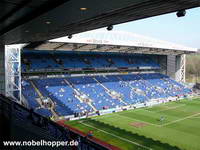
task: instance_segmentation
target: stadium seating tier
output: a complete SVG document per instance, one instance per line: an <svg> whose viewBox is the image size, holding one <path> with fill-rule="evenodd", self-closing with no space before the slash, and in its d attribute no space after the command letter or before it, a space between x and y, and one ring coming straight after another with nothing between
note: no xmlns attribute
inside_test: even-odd
<svg viewBox="0 0 200 150"><path fill-rule="evenodd" d="M92 111L107 109L120 107L128 105L135 104L144 103L153 99L164 99L170 97L180 97L191 93L191 90L187 88L183 85L173 80L167 76L157 73L149 73L147 74L137 74L115 75L82 76L77 77L55 78L39 79L25 80L22 82L23 94L29 104L30 107L35 109L35 111L45 116L52 116L51 112L48 110L43 110L46 108L39 108L43 106L38 105L38 98L42 98L38 92L39 91L43 97L49 97L53 101L55 105L54 109L58 116L65 116L77 114L84 114L88 112L94 112ZM35 89L31 83L30 82L34 83Z"/></svg>

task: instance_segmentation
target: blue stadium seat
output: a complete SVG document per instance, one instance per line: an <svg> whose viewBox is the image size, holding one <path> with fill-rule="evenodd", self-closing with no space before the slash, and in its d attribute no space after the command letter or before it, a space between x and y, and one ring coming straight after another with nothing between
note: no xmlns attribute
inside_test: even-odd
<svg viewBox="0 0 200 150"><path fill-rule="evenodd" d="M40 109L36 109L35 112L40 114L41 115L45 117L51 117L52 115L51 111L47 110L49 109L42 108L38 108Z"/></svg>
<svg viewBox="0 0 200 150"><path fill-rule="evenodd" d="M22 64L22 72L31 71L37 71L53 69L72 69L93 68L111 68L125 67L129 68L136 67L148 67L153 69L160 68L160 65L156 64L150 56L141 55L137 54L128 54L126 55L110 53L84 53L81 55L76 53L62 52L55 52L52 54L48 51L23 51L22 56L29 60L30 64L30 69L26 64ZM60 60L64 64L59 64L56 60Z"/></svg>
<svg viewBox="0 0 200 150"><path fill-rule="evenodd" d="M159 99L178 96L179 97L186 95L192 92L191 89L186 88L185 86L173 80L167 76L157 73L147 73L145 74L134 74L116 75L82 76L76 77L58 78L36 79L32 80L38 89L44 97L49 97L54 101L55 105L55 111L59 116L63 116L72 115L76 113L81 113L90 112L94 111L93 107L98 110L113 108L119 107L132 104L143 103L152 99ZM49 116L53 115L46 109L35 109L39 107L39 105L36 100L39 96L35 90L31 85L27 79L22 82L23 94L27 100L30 106L33 107L37 112L43 115ZM81 95L85 95L89 101L84 101L77 97L75 97L75 93L78 91ZM113 97L113 92L115 96L117 95L121 97ZM68 85L69 82L71 86Z"/></svg>

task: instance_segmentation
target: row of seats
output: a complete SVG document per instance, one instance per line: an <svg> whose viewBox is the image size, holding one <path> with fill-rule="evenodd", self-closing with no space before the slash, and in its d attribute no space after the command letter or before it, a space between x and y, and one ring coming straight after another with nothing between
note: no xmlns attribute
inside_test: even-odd
<svg viewBox="0 0 200 150"><path fill-rule="evenodd" d="M39 110L36 114L32 109L28 109L21 105L15 102L8 99L2 95L0 95L0 106L4 106L0 108L0 112L1 116L3 116L4 121L8 119L11 124L9 125L12 127L14 126L18 128L12 128L12 132L9 132L8 135L11 134L13 139L20 140L27 138L25 139L31 139L30 135L35 135L37 139L38 138L41 138L45 140L55 140L55 139L63 141L68 140L67 133L69 132L55 123L46 118L38 114L42 113L47 112L47 109L37 109ZM48 135L44 137L44 133L48 133ZM31 98L32 94L28 97ZM33 134L33 130L34 132L36 134ZM27 85L28 84L24 85L27 86ZM36 106L35 103L34 106ZM20 133L21 130L21 134Z"/></svg>
<svg viewBox="0 0 200 150"><path fill-rule="evenodd" d="M19 141L29 140L29 141L33 140L37 141L41 140L50 141L69 141L69 140L78 142L78 146L72 149L87 150L96 150L95 146L99 148L97 149L102 149L104 148L99 145L90 141L89 144L87 139L86 141L86 138L79 135L71 130L64 128L56 123L38 114L38 113L42 113L40 112L34 113L33 111L28 109L21 105L7 98L2 95L0 95L0 114L2 118L1 126L3 130L2 129L1 135L7 135L1 137L1 140L7 140L8 136L13 138L12 139L12 140ZM35 148L36 149L40 150L41 149L54 149L49 147L41 146L42 147ZM62 147L54 148L55 149L67 149L65 148L61 146ZM23 85L26 86L28 85L28 81L26 84L24 81ZM9 149L3 147L0 149ZM9 125L4 122L9 122ZM12 128L12 131L10 131L10 128ZM33 147L29 149L34 149Z"/></svg>
<svg viewBox="0 0 200 150"><path fill-rule="evenodd" d="M49 97L54 101L55 105L55 112L60 116L65 116L80 113L92 112L92 111L119 107L128 105L132 104L143 103L152 99L165 98L179 96L183 96L192 92L191 90L185 87L181 84L169 78L168 76L157 73L151 73L147 74L138 74L116 75L83 76L77 77L59 78L37 79L31 81L27 80L23 81L22 88L23 86L23 94L29 103L34 109L39 107L35 99L39 96L30 83L32 81L44 97ZM44 110L36 109L40 114L44 115L49 116L49 112L45 112Z"/></svg>
<svg viewBox="0 0 200 150"><path fill-rule="evenodd" d="M47 69L67 69L88 68L107 68L114 67L112 68L127 67L142 67L159 68L160 66L154 62L152 58L150 56L146 55L135 54L130 55L126 54L127 55L117 54L106 54L102 53L86 54L82 54L82 55L74 53L58 52L51 53L47 52L39 51L41 52L29 51L24 51L22 54L22 72L31 71L35 71Z"/></svg>
<svg viewBox="0 0 200 150"><path fill-rule="evenodd" d="M39 98L39 96L32 86L31 86L30 82L24 80L23 82L22 80L22 94L27 101L30 107L36 108L40 106L39 105L37 101L37 98Z"/></svg>
<svg viewBox="0 0 200 150"><path fill-rule="evenodd" d="M120 103L120 101L116 99L112 98L107 94L105 89L96 81L91 77L78 77L74 78L69 78L68 81L70 81L74 86L77 90L85 94L90 98L93 100L93 105L94 105L96 109L100 110L105 107L107 107L111 108L123 105L123 103Z"/></svg>

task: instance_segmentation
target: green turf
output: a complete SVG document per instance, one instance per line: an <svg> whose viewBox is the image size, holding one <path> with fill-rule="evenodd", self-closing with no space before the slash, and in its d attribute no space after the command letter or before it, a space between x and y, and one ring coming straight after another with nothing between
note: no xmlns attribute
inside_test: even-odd
<svg viewBox="0 0 200 150"><path fill-rule="evenodd" d="M96 117L89 118L76 121L70 121L66 122L66 123L87 133L89 130L93 130L94 136L118 147L124 150L156 149L157 150L175 150L179 149L190 150L200 150L200 99L195 99L191 100L182 100L178 102L172 102L151 107L126 111L119 112ZM129 124L135 122L141 122L146 124L146 126L139 128L134 127ZM161 122L160 120L161 116L165 116L165 120Z"/></svg>

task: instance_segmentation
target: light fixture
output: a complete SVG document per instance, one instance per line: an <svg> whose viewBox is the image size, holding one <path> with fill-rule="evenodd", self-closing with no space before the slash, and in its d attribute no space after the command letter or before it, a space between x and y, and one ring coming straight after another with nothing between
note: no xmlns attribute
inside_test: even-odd
<svg viewBox="0 0 200 150"><path fill-rule="evenodd" d="M87 10L87 8L85 7L81 7L80 10L83 11Z"/></svg>
<svg viewBox="0 0 200 150"><path fill-rule="evenodd" d="M46 24L51 24L51 22L50 21L46 21Z"/></svg>
<svg viewBox="0 0 200 150"><path fill-rule="evenodd" d="M111 31L113 29L113 25L109 25L107 28L108 31Z"/></svg>
<svg viewBox="0 0 200 150"><path fill-rule="evenodd" d="M72 35L70 33L68 36L68 39L71 39L72 37Z"/></svg>
<svg viewBox="0 0 200 150"><path fill-rule="evenodd" d="M29 33L29 30L25 30L26 33Z"/></svg>
<svg viewBox="0 0 200 150"><path fill-rule="evenodd" d="M177 17L184 17L186 14L186 10L180 10L176 13Z"/></svg>

